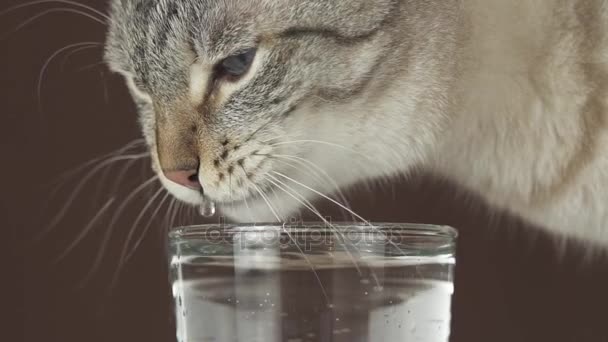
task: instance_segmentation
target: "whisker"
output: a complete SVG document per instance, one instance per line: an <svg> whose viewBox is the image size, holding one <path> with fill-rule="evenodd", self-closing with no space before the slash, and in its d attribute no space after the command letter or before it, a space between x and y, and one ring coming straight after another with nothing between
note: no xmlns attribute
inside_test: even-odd
<svg viewBox="0 0 608 342"><path fill-rule="evenodd" d="M42 4L51 4L49 3L65 4L85 9L90 11L98 15L103 19L110 20L109 16L102 12L90 6L73 1L65 0L40 0L36 1L32 1L10 7L0 12L0 17L11 12L24 8Z"/></svg>
<svg viewBox="0 0 608 342"><path fill-rule="evenodd" d="M265 128L269 126L273 121L269 121L258 128L245 139L245 142L248 142L252 140L255 136L257 134Z"/></svg>
<svg viewBox="0 0 608 342"><path fill-rule="evenodd" d="M262 143L267 144L275 140L279 140L278 139L290 137L288 134L284 134L275 136L274 137L267 140L261 141Z"/></svg>
<svg viewBox="0 0 608 342"><path fill-rule="evenodd" d="M154 182L158 180L158 176L154 176L140 185L129 194L118 208L116 212L113 216L108 226L108 228L102 239L101 245L99 250L88 273L84 276L83 280L78 283L77 288L82 289L90 280L101 265L102 260L117 222L120 216L126 208L129 203L143 190Z"/></svg>
<svg viewBox="0 0 608 342"><path fill-rule="evenodd" d="M96 46L86 46L78 48L76 48L69 52L65 54L60 65L60 69L63 73L65 71L65 67L70 58L74 55L79 52L96 48L100 48L104 45L100 43Z"/></svg>
<svg viewBox="0 0 608 342"><path fill-rule="evenodd" d="M165 219L165 225L168 229L172 229L170 220L172 211L176 203L176 198L172 197L170 201L166 212Z"/></svg>
<svg viewBox="0 0 608 342"><path fill-rule="evenodd" d="M139 158L126 161L125 165L121 168L118 174L114 177L114 181L111 188L110 193L117 193L119 185L123 182L123 180L126 176L127 172L132 168L134 164L141 161L145 158L151 157L149 152L145 152L146 156ZM107 188L106 180L108 175L111 168L107 168L103 173L100 179L99 184Z"/></svg>
<svg viewBox="0 0 608 342"><path fill-rule="evenodd" d="M368 159L368 156L365 155L360 152L357 151L347 147L334 143L324 141L316 140L295 140L293 141L287 141L271 144L271 146L275 147L277 146L293 144L310 143L314 143L332 147L334 147L345 150L352 153L362 156Z"/></svg>
<svg viewBox="0 0 608 342"><path fill-rule="evenodd" d="M137 139L130 142L116 150L111 152L92 159L87 161L80 165L63 173L56 178L59 179L69 178L90 166L93 165L103 159L109 158L117 155L121 155L131 149L139 145L143 145L145 139Z"/></svg>
<svg viewBox="0 0 608 342"><path fill-rule="evenodd" d="M67 184L69 180L80 172L91 166L102 163L114 164L122 161L126 159L129 160L132 158L141 158L136 155L122 155L123 152L117 151L101 157L92 160L83 164L82 165L64 173L65 174L58 176L56 182L59 182L51 187L53 187L49 192L47 196L50 200L54 197L57 192ZM97 195L98 196L100 191L98 188ZM103 182L100 182L100 187ZM102 179L106 179L103 176Z"/></svg>
<svg viewBox="0 0 608 342"><path fill-rule="evenodd" d="M97 222L103 215L106 211L112 204L115 200L114 196L113 198L109 199L106 203L97 213L85 227L77 236L73 241L58 257L54 259L53 263L56 264L60 262L72 252L92 230Z"/></svg>
<svg viewBox="0 0 608 342"><path fill-rule="evenodd" d="M75 70L76 73L80 72L95 68L96 67L100 66L105 64L105 61L99 61L79 68Z"/></svg>
<svg viewBox="0 0 608 342"><path fill-rule="evenodd" d="M111 164L121 160L127 160L135 158L141 158L141 156L136 155L134 156L120 156L112 158L100 163L83 178L78 184L72 192L72 193L60 211L56 214L47 227L38 237L34 238L34 241L38 241L52 231L57 225L65 215L67 211L77 196L92 177L100 170Z"/></svg>
<svg viewBox="0 0 608 342"><path fill-rule="evenodd" d="M328 196L302 183L279 172L273 171L273 173L294 183L320 196L328 200L337 205L365 223L371 226L371 224L365 219L359 215L349 208Z"/></svg>
<svg viewBox="0 0 608 342"><path fill-rule="evenodd" d="M371 224L371 223L349 208L346 207L342 204L337 201L310 187L302 183L279 172L273 171L273 173L298 185L326 199L342 208L350 213L360 220L365 224L374 229L378 229ZM392 241L388 242L399 251L402 252L404 251Z"/></svg>
<svg viewBox="0 0 608 342"><path fill-rule="evenodd" d="M47 70L49 66L55 58L65 51L73 48L87 46L95 46L99 44L98 42L83 42L79 43L76 43L68 45L58 50L51 55L45 62L39 74L37 89L38 105L39 114L43 114L42 101L42 83Z"/></svg>
<svg viewBox="0 0 608 342"><path fill-rule="evenodd" d="M137 217L130 229L120 253L118 264L111 279L109 290L113 288L125 264L125 257L128 252L128 248L131 241L137 229L140 222L143 218L145 214L152 205L157 198L161 195L164 188L160 187L156 192L150 199L142 209L140 213Z"/></svg>
<svg viewBox="0 0 608 342"><path fill-rule="evenodd" d="M168 228L170 229L174 229L177 217L177 213L178 213L180 206L181 208L182 203L178 201L175 201L175 204L173 208L173 213L172 211L171 217L170 224Z"/></svg>
<svg viewBox="0 0 608 342"><path fill-rule="evenodd" d="M285 227L284 223L282 231L286 233L291 241L293 242L296 247L308 264L312 271L318 283L323 294L327 304L330 304L329 298L327 294L323 284L314 266L308 257L301 248L296 240L292 236L290 232ZM275 210L269 201L264 194L264 193L255 183L251 183L255 188L259 194L264 200L277 219L278 223L282 221L277 214Z"/></svg>
<svg viewBox="0 0 608 342"><path fill-rule="evenodd" d="M254 221L253 214L249 205L248 200L248 191L246 191L243 189L242 188L241 193L245 195L243 196L245 205L247 209L249 218L250 218L250 221ZM247 174L247 173L243 165L239 165L245 175Z"/></svg>
<svg viewBox="0 0 608 342"><path fill-rule="evenodd" d="M335 190L339 198L345 206L349 208L351 207L346 197L340 188L332 177L324 170L316 164L311 161L301 157L285 155L273 155L274 157L281 158L285 158L297 163L303 166L309 170L313 174L317 175L318 178L322 179L322 177L318 176L318 172L321 173ZM351 214L351 218L353 221L355 220L354 215ZM320 181L321 184L324 181Z"/></svg>
<svg viewBox="0 0 608 342"><path fill-rule="evenodd" d="M261 189L254 183L250 183L262 198L266 203L268 207L277 220L277 222L282 222L284 221L277 213L274 208L266 197Z"/></svg>
<svg viewBox="0 0 608 342"><path fill-rule="evenodd" d="M155 210L151 215L139 238L136 241L131 249L131 251L126 255L125 260L126 264L133 256L143 241L149 230L154 220L167 199L171 195L167 192L161 200L159 204Z"/></svg>
<svg viewBox="0 0 608 342"><path fill-rule="evenodd" d="M347 240L343 233L341 232L318 211L311 202L306 199L296 191L288 185L280 180L273 176L268 174L267 180L271 182L274 186L279 188L302 205L308 209L314 214L321 219L324 223L330 227L333 233L341 239L346 251L349 256L359 275L361 276L362 274L361 270L357 261L355 257L352 253L348 248L346 242ZM282 185L287 188L287 190L281 186ZM278 183L282 184L281 185L277 184ZM298 196L299 198L295 197Z"/></svg>
<svg viewBox="0 0 608 342"><path fill-rule="evenodd" d="M106 24L105 22L94 16L83 11L77 9L67 8L53 8L44 11L31 17L23 22L1 37L0 40L3 40L7 38L11 35L17 32L26 27L30 24L43 17L53 13L72 13L80 15L93 20L105 26Z"/></svg>

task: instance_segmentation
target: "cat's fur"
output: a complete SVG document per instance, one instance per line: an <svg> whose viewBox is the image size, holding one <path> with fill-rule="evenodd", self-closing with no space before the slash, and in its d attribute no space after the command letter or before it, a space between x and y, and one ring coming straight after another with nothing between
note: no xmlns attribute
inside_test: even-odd
<svg viewBox="0 0 608 342"><path fill-rule="evenodd" d="M124 74L140 107L143 130L154 156L154 167L169 190L180 199L195 204L201 202L201 194L168 182L160 170L200 167L200 180L209 199L226 203L224 212L239 220L275 220L267 199L281 218L303 207L296 199L314 199L318 194L303 187L302 183L327 194L361 181L402 174L419 167L444 176L483 196L491 204L510 211L534 223L565 235L608 244L608 0L554 0L532 1L487 0L228 0L216 1L114 0L106 56L111 68ZM259 49L250 72L239 82L210 82L213 66L227 56L256 45ZM290 196L284 190L301 194Z"/></svg>

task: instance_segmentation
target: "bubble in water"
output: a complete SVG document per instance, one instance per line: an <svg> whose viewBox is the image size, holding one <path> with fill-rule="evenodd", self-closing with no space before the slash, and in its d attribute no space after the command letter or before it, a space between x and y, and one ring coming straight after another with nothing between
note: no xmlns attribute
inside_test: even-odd
<svg viewBox="0 0 608 342"><path fill-rule="evenodd" d="M205 199L204 199L202 204L199 207L199 214L204 217L208 218L214 216L216 212L216 209L215 202Z"/></svg>

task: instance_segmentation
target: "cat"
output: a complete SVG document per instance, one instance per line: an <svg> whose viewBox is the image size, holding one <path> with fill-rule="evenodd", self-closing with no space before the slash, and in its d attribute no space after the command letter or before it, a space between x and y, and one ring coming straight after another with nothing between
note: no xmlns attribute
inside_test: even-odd
<svg viewBox="0 0 608 342"><path fill-rule="evenodd" d="M481 0L236 0L210 1L112 0L105 59L112 70L123 75L138 106L142 130L153 158L152 166L169 192L179 199L196 206L209 199L221 205L224 214L237 221L279 221L302 208L314 210L309 201L338 192L358 182L389 178L421 169L445 178L481 196L490 204L555 233L592 243L608 245L608 64L608 0L555 0L531 1Z"/></svg>

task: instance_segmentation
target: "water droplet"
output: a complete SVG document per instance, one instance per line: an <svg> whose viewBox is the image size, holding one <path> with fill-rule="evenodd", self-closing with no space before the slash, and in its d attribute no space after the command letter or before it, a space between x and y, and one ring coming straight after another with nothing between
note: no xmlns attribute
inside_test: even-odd
<svg viewBox="0 0 608 342"><path fill-rule="evenodd" d="M204 217L208 218L214 216L216 212L216 209L215 202L205 199L204 199L202 204L199 207L199 214Z"/></svg>
<svg viewBox="0 0 608 342"><path fill-rule="evenodd" d="M368 292L366 290L365 295L368 295Z"/></svg>
<svg viewBox="0 0 608 342"><path fill-rule="evenodd" d="M334 320L339 321L340 321L340 318L337 318Z"/></svg>
<svg viewBox="0 0 608 342"><path fill-rule="evenodd" d="M334 307L334 305L332 304L328 304L328 308L331 309L335 308Z"/></svg>
<svg viewBox="0 0 608 342"><path fill-rule="evenodd" d="M266 293L266 296L270 296L270 293Z"/></svg>
<svg viewBox="0 0 608 342"><path fill-rule="evenodd" d="M258 305L261 307L263 307L263 304L261 303Z"/></svg>

